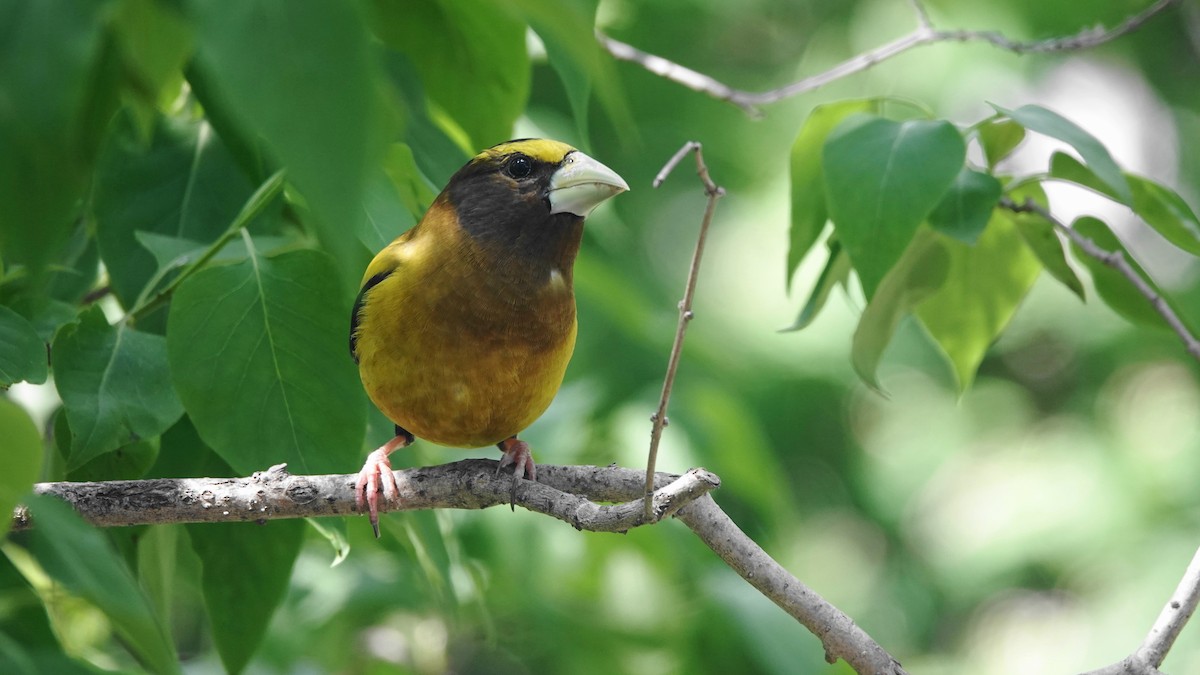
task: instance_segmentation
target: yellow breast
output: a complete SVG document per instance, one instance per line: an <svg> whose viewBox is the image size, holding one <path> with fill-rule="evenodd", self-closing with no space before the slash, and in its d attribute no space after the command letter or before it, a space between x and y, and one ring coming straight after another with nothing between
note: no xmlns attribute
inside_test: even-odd
<svg viewBox="0 0 1200 675"><path fill-rule="evenodd" d="M570 286L560 270L552 270L541 284L512 284L483 266L495 264L468 239L435 222L423 224L424 231L398 240L381 252L368 269L367 279L388 269L392 270L365 294L359 316L355 350L363 384L372 401L393 421L419 438L439 444L460 447L480 447L497 443L525 429L544 412L556 394L573 351L576 333L575 303Z"/></svg>

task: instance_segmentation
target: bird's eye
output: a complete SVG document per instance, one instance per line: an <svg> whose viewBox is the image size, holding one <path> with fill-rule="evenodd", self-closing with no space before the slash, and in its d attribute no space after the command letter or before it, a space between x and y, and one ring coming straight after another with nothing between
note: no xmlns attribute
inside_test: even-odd
<svg viewBox="0 0 1200 675"><path fill-rule="evenodd" d="M521 179L529 176L533 170L533 164L530 158L524 155L518 154L509 159L505 166L505 173L515 179Z"/></svg>

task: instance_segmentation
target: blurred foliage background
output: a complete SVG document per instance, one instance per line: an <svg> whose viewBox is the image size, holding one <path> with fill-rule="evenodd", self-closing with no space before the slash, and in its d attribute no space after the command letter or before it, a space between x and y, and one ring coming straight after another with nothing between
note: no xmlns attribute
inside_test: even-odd
<svg viewBox="0 0 1200 675"><path fill-rule="evenodd" d="M516 136L552 136L574 144L622 174L634 189L591 217L576 272L581 337L564 387L548 413L525 434L541 462L642 465L703 199L699 182L682 169L655 191L649 181L684 140L701 140L713 178L728 190L714 224L659 466L676 472L701 464L724 478L716 499L768 553L850 615L913 673L1067 673L1115 662L1138 646L1200 541L1200 370L1170 333L1135 327L1042 278L984 362L973 388L959 396L951 371L916 324L903 324L880 370L885 396L862 387L849 365L850 338L864 299L838 291L813 327L785 335L823 262L807 259L787 288L788 151L807 113L820 102L883 94L910 98L963 125L1026 102L1047 105L1099 137L1123 166L1174 187L1192 205L1200 199L1200 8L1184 1L1132 34L1088 52L1019 56L980 44L939 44L913 51L813 93L765 107L762 120L605 55L592 40L592 28L746 90L778 87L893 39L916 25L910 4L899 0L591 2L205 2L0 0L0 300L48 342L108 329L82 306L98 300L110 323L152 298L139 294L173 256L211 244L276 168L287 165L289 186L271 199L215 269L321 251L318 309L308 318L341 335L360 272L374 250L412 224L444 180L477 149ZM94 535L46 505L44 517L73 535L13 534L0 557L0 651L17 672L153 671L176 658L188 674L242 667L249 673L844 673L846 664L825 665L820 644L673 521L620 536L584 533L520 510L391 514L377 543L363 521L326 525L326 534L351 548L345 560L308 524L131 528ZM276 460L229 458L246 436L217 440L197 395L179 391L190 416L162 409L154 434L105 449L71 438L80 422L58 408L69 395L57 366L48 384L15 384L7 393L43 430L41 481L248 473ZM1013 39L1044 39L1117 22L1147 6L1146 0L965 2L927 2L938 27L1002 31ZM1200 302L1200 267L1121 211L1074 188L1050 191L1058 215L1101 214L1193 320ZM391 430L356 392L341 404L356 428L322 429L330 448L314 442L313 470L350 472ZM113 585L135 584L149 610L98 595L88 573L53 561L109 558ZM148 307L131 330L180 372L162 308ZM1169 672L1200 672L1200 635L1189 627L1164 665ZM464 456L422 443L396 457L401 466L448 461ZM321 385L354 373L349 357L294 376ZM1 444L16 446L21 413L0 400ZM1011 161L1042 165L1055 145L1031 137ZM146 611L170 636L157 652L155 629L128 619ZM182 183L208 198L195 205L178 196ZM163 229L157 203L174 204Z"/></svg>

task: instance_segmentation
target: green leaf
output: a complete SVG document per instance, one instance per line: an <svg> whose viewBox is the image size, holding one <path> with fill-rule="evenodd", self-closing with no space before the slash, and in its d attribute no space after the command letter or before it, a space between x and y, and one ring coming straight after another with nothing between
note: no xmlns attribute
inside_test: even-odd
<svg viewBox="0 0 1200 675"><path fill-rule="evenodd" d="M955 126L945 121L915 121L897 122L881 118L856 116L843 122L831 135L824 147L824 169L829 211L839 237L853 262L867 297L872 298L882 279L904 254L920 224L940 201L963 167L966 152L963 140Z"/></svg>
<svg viewBox="0 0 1200 675"><path fill-rule="evenodd" d="M261 137L286 169L288 180L302 193L314 217L321 243L337 260L336 276L347 282L358 282L360 253L353 237L346 237L346 226L358 218L370 171L385 146L389 122L382 93L384 89L376 51L356 4L313 0L249 0L226 4L196 0L186 3L195 29L197 49L193 67L204 86L196 90L206 110L227 110L238 132L247 138Z"/></svg>
<svg viewBox="0 0 1200 675"><path fill-rule="evenodd" d="M471 149L488 147L509 138L515 121L523 111L530 91L531 74L526 39L526 25L502 3L485 0L431 0L423 2L403 2L382 0L373 3L375 31L388 46L404 54L417 68L427 95L441 107L465 133Z"/></svg>
<svg viewBox="0 0 1200 675"><path fill-rule="evenodd" d="M36 526L29 532L28 549L47 574L75 594L87 600L104 612L123 641L153 673L178 673L179 669L173 645L163 624L155 614L149 601L120 557L101 533L86 524L69 506L51 497L31 496L27 502Z"/></svg>
<svg viewBox="0 0 1200 675"><path fill-rule="evenodd" d="M0 397L0 438L4 439L3 450L0 454L0 514L6 514L0 523L0 538L6 533L12 524L10 515L20 499L27 494L38 477L43 457L41 434L24 409L6 398Z"/></svg>
<svg viewBox="0 0 1200 675"><path fill-rule="evenodd" d="M1075 148L1091 171L1118 196L1118 201L1129 204L1132 200L1131 190L1122 172L1105 147L1093 136L1074 123L1043 107L1030 104L1011 111L992 104L992 107L1028 129L1065 142Z"/></svg>
<svg viewBox="0 0 1200 675"><path fill-rule="evenodd" d="M964 167L960 172L941 201L928 216L928 222L933 229L964 243L974 245L988 223L1001 195L1002 187L999 181L991 175L975 171Z"/></svg>
<svg viewBox="0 0 1200 675"><path fill-rule="evenodd" d="M200 558L203 566L201 585L211 624L213 638L226 670L235 674L242 671L262 641L270 624L270 619L286 592L293 564L299 553L306 529L304 521L277 520L263 524L246 523L193 524L187 526L193 549Z"/></svg>
<svg viewBox="0 0 1200 675"><path fill-rule="evenodd" d="M436 197L436 192L417 166L411 149L403 143L394 143L389 149L382 170L373 172L363 204L364 218L359 220L356 232L359 240L372 253L381 249L402 233L413 226Z"/></svg>
<svg viewBox="0 0 1200 675"><path fill-rule="evenodd" d="M956 241L944 242L950 261L945 281L937 291L917 306L916 314L931 336L950 360L961 393L971 386L977 369L988 349L1005 327L1043 269L1038 259L1022 240L1011 212L997 209L977 243L972 246Z"/></svg>
<svg viewBox="0 0 1200 675"><path fill-rule="evenodd" d="M1200 222L1195 213L1181 197L1168 187L1148 179L1131 174L1125 174L1133 192L1133 211L1171 243L1193 255L1200 256Z"/></svg>
<svg viewBox="0 0 1200 675"><path fill-rule="evenodd" d="M602 92L612 87L612 68L605 67L612 62L602 58L600 46L594 37L595 19L598 1L563 2L559 0L520 0L516 3L523 11L523 16L542 41L550 64L562 81L580 139L589 139L589 106L594 82L598 82Z"/></svg>
<svg viewBox="0 0 1200 675"><path fill-rule="evenodd" d="M863 313L853 337L851 358L853 367L863 382L875 389L879 389L876 372L880 361L901 319L922 301L940 288L946 279L951 261L945 247L931 231L919 231L899 261L885 276Z"/></svg>
<svg viewBox="0 0 1200 675"><path fill-rule="evenodd" d="M790 241L787 263L787 281L789 285L796 270L823 230L828 219L822 156L822 149L831 131L846 117L855 113L877 113L880 105L879 99L856 99L816 106L806 120L792 145L790 159L790 182L791 208Z"/></svg>
<svg viewBox="0 0 1200 675"><path fill-rule="evenodd" d="M134 91L149 105L156 102L162 89L170 82L182 80L181 71L192 49L191 33L187 24L174 7L151 0L122 0L113 19L114 32L125 58L126 70L132 81Z"/></svg>
<svg viewBox="0 0 1200 675"><path fill-rule="evenodd" d="M48 372L46 345L39 336L35 328L28 320L7 307L0 305L0 390L17 382L26 381L36 384L45 382Z"/></svg>
<svg viewBox="0 0 1200 675"><path fill-rule="evenodd" d="M994 119L981 125L978 129L978 137L989 168L994 169L996 165L1014 151L1025 138L1026 132L1025 127L1010 119Z"/></svg>
<svg viewBox="0 0 1200 675"><path fill-rule="evenodd" d="M75 224L88 183L98 139L117 104L115 76L119 65L104 37L105 19L112 3L46 0L35 2L10 1L0 4L0 102L0 188L0 247L8 264L25 264L36 277L58 253Z"/></svg>
<svg viewBox="0 0 1200 675"><path fill-rule="evenodd" d="M798 331L810 325L824 306L833 289L840 284L845 284L852 268L848 257L842 248L840 243L835 240L829 244L829 257L804 307L794 323L780 332Z"/></svg>
<svg viewBox="0 0 1200 675"><path fill-rule="evenodd" d="M172 612L178 597L177 579L180 575L178 560L183 527L175 524L163 524L147 527L137 541L137 577L161 620L169 627L172 623Z"/></svg>
<svg viewBox="0 0 1200 675"><path fill-rule="evenodd" d="M138 245L137 232L146 232L202 243L213 242L223 233L255 188L242 173L222 142L204 121L159 119L148 147L139 140L130 120L126 117L116 125L97 165L94 209L100 250L114 292L125 308L130 309L159 266L150 254Z"/></svg>
<svg viewBox="0 0 1200 675"><path fill-rule="evenodd" d="M1077 245L1072 242L1072 250L1076 258L1087 267L1091 274L1096 292L1106 304L1124 318L1134 323L1162 328L1168 327L1163 318L1153 307L1150 301L1137 290L1131 281L1115 269L1087 254ZM1157 294L1161 296L1161 291L1145 272L1107 225L1098 219L1086 216L1077 219L1071 226L1077 232L1090 240L1106 252L1119 252L1136 274L1146 281Z"/></svg>
<svg viewBox="0 0 1200 675"><path fill-rule="evenodd" d="M1086 301L1085 291L1082 283L1074 269L1068 263L1062 241L1059 237L1052 223L1036 213L1021 212L1013 214L1013 220L1022 238L1050 274L1075 294L1082 301ZM1022 204L1030 199L1048 209L1048 201L1042 188L1037 182L1015 188L1008 196L1016 203Z"/></svg>
<svg viewBox="0 0 1200 675"><path fill-rule="evenodd" d="M1149 179L1129 173L1123 174L1132 191L1132 200L1125 201L1090 169L1074 158L1064 153L1055 153L1051 159L1050 176L1077 184L1130 207L1132 211L1171 243L1192 254L1200 256L1200 221L1187 203L1171 189Z"/></svg>
<svg viewBox="0 0 1200 675"><path fill-rule="evenodd" d="M344 305L331 259L320 251L298 250L264 258L245 238L252 257L240 263L201 270L180 286L170 307L167 344L174 383L188 413L204 441L239 473L246 474L286 461L295 473L327 473L347 469L359 456L365 425L364 395L346 346L348 306Z"/></svg>
<svg viewBox="0 0 1200 675"><path fill-rule="evenodd" d="M1054 152L1051 157L1049 176L1053 178L1070 182L1089 189L1118 203L1124 203L1121 198L1110 186L1105 183L1090 169L1076 158L1064 152Z"/></svg>
<svg viewBox="0 0 1200 675"><path fill-rule="evenodd" d="M122 324L110 326L100 308L93 306L81 314L78 323L67 325L56 335L52 348L55 383L66 410L67 418L74 435L67 466L69 470L78 468L99 455L138 440L158 436L179 418L184 410L172 389L167 360L167 343L163 337L133 330Z"/></svg>

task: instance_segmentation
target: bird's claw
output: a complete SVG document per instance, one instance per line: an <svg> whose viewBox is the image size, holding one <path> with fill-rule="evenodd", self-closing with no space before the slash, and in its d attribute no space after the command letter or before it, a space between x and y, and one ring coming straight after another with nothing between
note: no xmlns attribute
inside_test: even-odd
<svg viewBox="0 0 1200 675"><path fill-rule="evenodd" d="M531 481L536 481L536 465L534 461L528 444L515 438L510 438L498 444L504 454L498 463L496 473L498 474L504 468L511 465L515 465L510 496L510 507L515 511L516 492L522 477L527 476Z"/></svg>
<svg viewBox="0 0 1200 675"><path fill-rule="evenodd" d="M393 440L370 453L358 475L355 487L355 497L357 512L362 513L366 508L375 537L380 538L379 517L380 495L382 491L384 503L390 504L397 500L399 489L388 457L391 452L408 444L410 440L399 435Z"/></svg>

